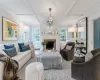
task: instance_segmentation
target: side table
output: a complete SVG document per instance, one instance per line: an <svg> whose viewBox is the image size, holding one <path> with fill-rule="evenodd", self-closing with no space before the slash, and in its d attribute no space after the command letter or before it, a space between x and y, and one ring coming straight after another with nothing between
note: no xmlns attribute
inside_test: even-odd
<svg viewBox="0 0 100 80"><path fill-rule="evenodd" d="M85 55L81 53L82 54L79 54L75 53L73 60L73 62L78 63L86 62L85 61Z"/></svg>

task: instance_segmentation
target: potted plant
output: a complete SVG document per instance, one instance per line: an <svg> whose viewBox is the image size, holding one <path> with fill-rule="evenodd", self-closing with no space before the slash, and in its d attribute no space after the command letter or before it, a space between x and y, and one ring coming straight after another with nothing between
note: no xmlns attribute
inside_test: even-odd
<svg viewBox="0 0 100 80"><path fill-rule="evenodd" d="M46 45L48 43L45 41L42 42L43 48L44 51L46 49Z"/></svg>

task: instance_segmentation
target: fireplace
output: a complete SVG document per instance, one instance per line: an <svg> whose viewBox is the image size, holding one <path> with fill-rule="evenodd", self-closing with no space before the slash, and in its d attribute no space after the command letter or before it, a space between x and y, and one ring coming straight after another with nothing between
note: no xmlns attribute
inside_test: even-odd
<svg viewBox="0 0 100 80"><path fill-rule="evenodd" d="M53 49L56 50L56 39L45 39L43 40L47 42L46 47L46 49L51 50Z"/></svg>

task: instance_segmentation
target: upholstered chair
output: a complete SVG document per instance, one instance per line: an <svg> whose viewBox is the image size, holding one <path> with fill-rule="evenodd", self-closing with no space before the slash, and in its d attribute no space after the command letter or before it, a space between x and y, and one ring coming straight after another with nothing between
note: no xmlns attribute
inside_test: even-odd
<svg viewBox="0 0 100 80"><path fill-rule="evenodd" d="M92 50L91 52L92 56L89 60L82 63L78 63L72 62L71 67L71 71L72 75L71 73L72 78L73 78L77 80L100 80L100 48L98 49Z"/></svg>
<svg viewBox="0 0 100 80"><path fill-rule="evenodd" d="M30 64L26 67L25 74L25 80L44 80L44 68L42 63L39 62L35 62Z"/></svg>
<svg viewBox="0 0 100 80"><path fill-rule="evenodd" d="M75 48L75 43L73 42L69 42L65 45L64 49L62 49L61 48L60 53L63 58L64 59L68 61L73 59ZM70 46L71 48L70 49L66 48Z"/></svg>

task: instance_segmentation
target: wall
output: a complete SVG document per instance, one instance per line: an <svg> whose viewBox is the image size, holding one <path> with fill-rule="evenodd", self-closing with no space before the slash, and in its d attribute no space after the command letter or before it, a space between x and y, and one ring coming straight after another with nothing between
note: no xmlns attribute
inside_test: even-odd
<svg viewBox="0 0 100 80"><path fill-rule="evenodd" d="M41 37L42 41L41 39L42 42L44 39L56 39L56 49L59 50L60 50L60 46L62 46L59 44L66 44L67 42L71 41L75 41L75 38L72 38L68 37L72 35L68 32L68 27L66 26L64 27L56 28L56 30L52 32L58 31L60 33L60 28L67 30L66 31L66 42L62 42L62 43L60 41L60 34L48 35L49 34L42 34ZM43 33L44 32L48 32L46 31L44 31L44 29L41 29L41 34L43 30ZM74 36L75 36L75 35L74 34Z"/></svg>
<svg viewBox="0 0 100 80"><path fill-rule="evenodd" d="M19 34L19 37L17 41L2 41L2 16L9 19L10 20L14 21L14 22L18 23L18 17L12 13L2 8L0 8L0 43L14 43L20 41L19 39L20 39L21 34ZM29 30L26 35L26 39L28 39L26 41L30 39L29 33L30 35ZM19 27L20 27L20 26L19 25ZM24 26L23 25L23 27L24 27ZM19 30L19 32L20 32L20 31Z"/></svg>
<svg viewBox="0 0 100 80"><path fill-rule="evenodd" d="M7 18L16 22L16 18L15 15L11 14L13 13L8 12L5 10L1 8L0 9L0 43L5 43L5 41L2 41L2 16ZM9 42L10 42L10 41L9 40Z"/></svg>
<svg viewBox="0 0 100 80"><path fill-rule="evenodd" d="M93 31L94 33L93 28L94 28L93 25L93 21L98 18L100 18L100 5L98 5L95 7L90 11L87 11L89 12L85 15L88 17L88 51L90 51L94 49L94 35Z"/></svg>

